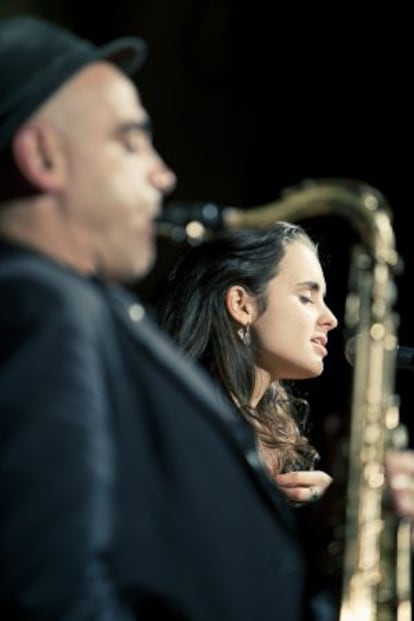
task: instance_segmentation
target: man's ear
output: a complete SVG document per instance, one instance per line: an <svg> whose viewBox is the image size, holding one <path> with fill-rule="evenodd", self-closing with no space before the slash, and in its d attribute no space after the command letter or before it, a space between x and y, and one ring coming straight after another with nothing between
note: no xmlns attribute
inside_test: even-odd
<svg viewBox="0 0 414 621"><path fill-rule="evenodd" d="M248 323L252 323L256 316L256 306L254 297L245 290L245 288L239 285L233 285L227 291L225 301L227 310L232 318L241 325L244 326Z"/></svg>
<svg viewBox="0 0 414 621"><path fill-rule="evenodd" d="M41 125L31 125L29 124L22 127L17 133L13 141L12 147L16 165L27 180L42 192L52 192L60 189L63 181L63 164L62 155L57 143L56 137L52 129L47 128Z"/></svg>

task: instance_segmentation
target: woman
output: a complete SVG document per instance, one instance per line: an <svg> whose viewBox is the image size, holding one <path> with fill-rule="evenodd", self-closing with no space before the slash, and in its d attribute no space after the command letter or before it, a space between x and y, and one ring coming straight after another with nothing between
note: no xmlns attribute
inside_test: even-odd
<svg viewBox="0 0 414 621"><path fill-rule="evenodd" d="M316 501L330 485L332 478L324 472L313 469L319 456L304 434L308 405L303 399L296 398L288 388L286 381L316 377L322 373L329 332L337 326L337 319L325 303L326 285L316 246L301 226L278 221L271 229L226 231L191 249L178 263L168 277L164 298L156 306L160 322L191 358L198 361L218 381L233 404L255 431L259 453L269 474L294 504Z"/></svg>

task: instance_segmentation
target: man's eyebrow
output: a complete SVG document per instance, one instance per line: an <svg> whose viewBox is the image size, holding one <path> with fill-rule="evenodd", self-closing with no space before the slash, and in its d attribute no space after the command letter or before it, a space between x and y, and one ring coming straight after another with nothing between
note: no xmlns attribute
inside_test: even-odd
<svg viewBox="0 0 414 621"><path fill-rule="evenodd" d="M122 134L135 131L141 131L145 133L151 137L153 133L152 120L147 116L144 120L138 121L132 120L121 124L119 128L119 133L123 133Z"/></svg>

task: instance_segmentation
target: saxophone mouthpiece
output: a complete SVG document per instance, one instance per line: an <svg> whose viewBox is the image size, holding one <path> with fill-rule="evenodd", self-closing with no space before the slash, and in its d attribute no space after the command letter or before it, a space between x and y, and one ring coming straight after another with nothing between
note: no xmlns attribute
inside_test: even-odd
<svg viewBox="0 0 414 621"><path fill-rule="evenodd" d="M165 206L161 215L157 221L157 233L178 242L186 240L193 245L203 240L206 235L228 228L232 213L238 211L237 208L221 206L212 202L182 202L171 202Z"/></svg>

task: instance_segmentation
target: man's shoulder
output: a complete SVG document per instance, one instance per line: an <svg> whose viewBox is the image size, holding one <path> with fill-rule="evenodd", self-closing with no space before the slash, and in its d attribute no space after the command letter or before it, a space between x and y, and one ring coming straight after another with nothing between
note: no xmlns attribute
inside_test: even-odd
<svg viewBox="0 0 414 621"><path fill-rule="evenodd" d="M10 315L14 313L36 316L41 313L49 317L55 313L76 317L95 316L102 313L106 306L99 289L92 279L83 276L64 266L37 253L13 248L11 251L0 251L0 297L2 301L0 308L0 313Z"/></svg>
<svg viewBox="0 0 414 621"><path fill-rule="evenodd" d="M85 279L79 277L76 273L50 258L30 249L16 246L6 245L0 242L0 284L6 284L12 282L41 283L64 287L72 281L81 284Z"/></svg>

